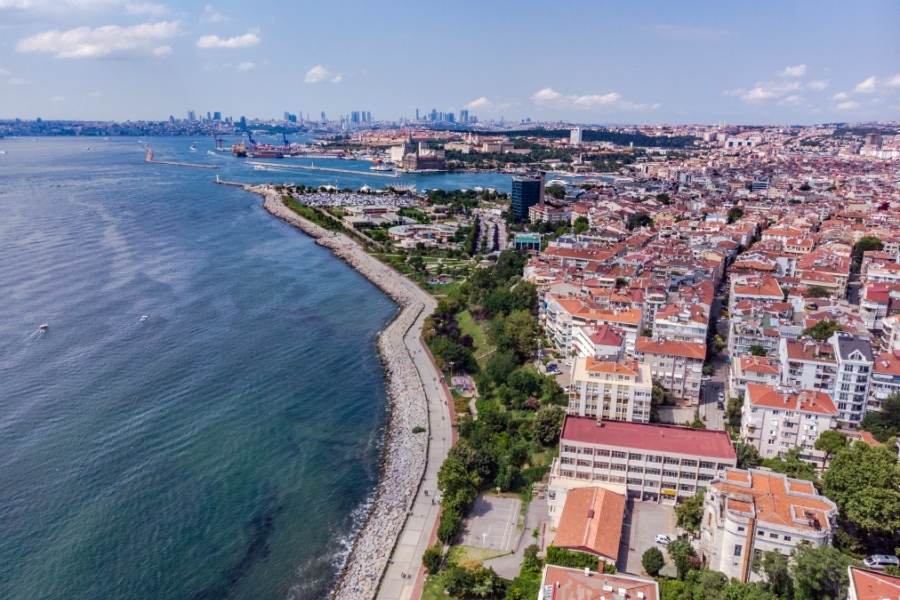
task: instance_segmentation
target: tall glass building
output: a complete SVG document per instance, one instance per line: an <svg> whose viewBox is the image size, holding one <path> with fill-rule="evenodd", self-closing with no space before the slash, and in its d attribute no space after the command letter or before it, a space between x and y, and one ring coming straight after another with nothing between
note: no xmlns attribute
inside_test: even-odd
<svg viewBox="0 0 900 600"><path fill-rule="evenodd" d="M525 176L513 177L512 181L511 202L511 209L515 222L521 222L528 219L528 208L541 202L543 193L543 175Z"/></svg>

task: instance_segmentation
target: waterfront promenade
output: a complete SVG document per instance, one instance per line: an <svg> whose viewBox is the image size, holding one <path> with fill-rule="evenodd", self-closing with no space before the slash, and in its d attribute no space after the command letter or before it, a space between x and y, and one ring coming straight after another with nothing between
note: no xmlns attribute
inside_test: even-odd
<svg viewBox="0 0 900 600"><path fill-rule="evenodd" d="M247 190L263 195L263 207L274 215L306 232L356 269L400 304L402 310L378 338L379 352L385 366L390 407L381 477L369 515L353 544L350 554L333 593L333 598L369 600L378 594L382 598L411 598L421 573L421 554L433 539L440 505L432 502L436 489L437 472L454 439L449 409L450 394L421 339L424 321L436 308L436 301L410 280L366 253L362 247L347 236L326 230L299 216L284 205L281 195L271 186L246 186ZM412 428L427 425L427 433L413 434Z"/></svg>

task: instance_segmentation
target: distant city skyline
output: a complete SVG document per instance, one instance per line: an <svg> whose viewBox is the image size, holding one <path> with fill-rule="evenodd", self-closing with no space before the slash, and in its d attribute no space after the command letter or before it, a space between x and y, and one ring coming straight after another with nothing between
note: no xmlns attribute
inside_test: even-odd
<svg viewBox="0 0 900 600"><path fill-rule="evenodd" d="M526 2L432 4L405 2L377 5L359 2L286 5L263 1L250 7L237 2L161 2L137 0L0 0L0 118L157 120L216 111L231 117L283 118L284 113L335 117L363 111L367 120L414 119L416 111L465 112L482 120L559 120L577 123L699 123L784 124L898 119L900 107L900 4L886 1L725 4L710 2L673 3L649 2L636 6L591 2L542 3Z"/></svg>

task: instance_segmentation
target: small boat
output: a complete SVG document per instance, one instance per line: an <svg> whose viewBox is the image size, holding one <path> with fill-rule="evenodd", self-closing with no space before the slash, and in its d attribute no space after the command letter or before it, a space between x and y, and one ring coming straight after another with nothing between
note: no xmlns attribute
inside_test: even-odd
<svg viewBox="0 0 900 600"><path fill-rule="evenodd" d="M0 155L5 155L6 153L6 151L4 150L0 150Z"/></svg>
<svg viewBox="0 0 900 600"><path fill-rule="evenodd" d="M196 146L193 144L191 144L190 148L189 148L191 152L196 152L197 150Z"/></svg>
<svg viewBox="0 0 900 600"><path fill-rule="evenodd" d="M143 322L147 320L148 319L148 315L142 315L139 320L141 322Z"/></svg>
<svg viewBox="0 0 900 600"><path fill-rule="evenodd" d="M44 323L40 325L38 329L43 332L44 332L48 331L49 327L50 326L46 323Z"/></svg>

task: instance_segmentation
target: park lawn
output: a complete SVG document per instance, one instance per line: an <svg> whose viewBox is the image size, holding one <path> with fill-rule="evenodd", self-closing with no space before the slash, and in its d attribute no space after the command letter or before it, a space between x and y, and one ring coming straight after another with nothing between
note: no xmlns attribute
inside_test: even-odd
<svg viewBox="0 0 900 600"><path fill-rule="evenodd" d="M506 555L509 552L504 552L493 549L473 547L460 545L458 546L453 546L450 551L450 558L454 559L457 564L470 567L478 566L482 565L483 561Z"/></svg>
<svg viewBox="0 0 900 600"><path fill-rule="evenodd" d="M452 600L450 596L445 593L440 582L438 577L429 575L422 590L421 600Z"/></svg>
<svg viewBox="0 0 900 600"><path fill-rule="evenodd" d="M497 350L489 341L483 326L467 310L458 314L456 318L462 333L471 337L473 341L475 358L480 367L484 368L491 355Z"/></svg>

